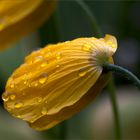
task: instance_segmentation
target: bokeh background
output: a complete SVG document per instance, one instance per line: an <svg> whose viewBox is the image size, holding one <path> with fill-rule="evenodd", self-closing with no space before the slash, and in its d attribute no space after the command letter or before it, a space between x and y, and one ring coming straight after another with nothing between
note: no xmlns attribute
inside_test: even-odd
<svg viewBox="0 0 140 140"><path fill-rule="evenodd" d="M84 12L78 4L73 0L59 0L57 7L55 11L49 20L37 30L34 32L29 34L14 44L10 47L0 52L0 93L3 94L5 85L8 78L11 74L23 61L25 56L31 52L45 46L46 44L69 40L80 37L88 37L95 36L90 24L86 17ZM103 36L107 33L116 36L118 43L118 48L117 52L114 57L115 63L124 67L128 69L134 73L140 78L140 1L130 1L116 0L112 1L108 0L85 0L84 2L87 4L95 16L98 22L98 24L102 32ZM108 94L105 89L96 99L93 103L92 103L85 109L67 121L68 125L68 129L67 134L68 140L108 140L113 140L115 137L114 131L112 110ZM124 140L129 139L140 139L140 94L138 90L134 86L130 86L130 82L119 75L114 75L115 82L116 86L116 91L120 114L121 122L122 135ZM20 120L16 119L11 116L3 109L1 99L0 118L0 140L44 140L46 136L50 139L59 139L59 130L61 126L58 125L50 130L43 132L39 132L35 131L28 127L26 123Z"/></svg>

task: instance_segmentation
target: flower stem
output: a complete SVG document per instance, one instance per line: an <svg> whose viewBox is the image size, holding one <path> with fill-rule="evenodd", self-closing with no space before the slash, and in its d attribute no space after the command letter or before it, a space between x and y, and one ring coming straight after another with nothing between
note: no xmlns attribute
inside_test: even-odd
<svg viewBox="0 0 140 140"><path fill-rule="evenodd" d="M82 9L83 10L86 17L90 23L94 34L95 34L96 37L100 37L101 35L101 33L97 23L96 19L93 14L90 10L88 6L81 0L75 0L77 3Z"/></svg>
<svg viewBox="0 0 140 140"><path fill-rule="evenodd" d="M113 77L112 76L109 82L108 87L109 95L112 106L113 115L114 117L113 116L114 120L114 125L115 123L114 128L116 130L115 133L116 131L115 136L116 134L116 140L121 140L121 127L119 113L118 109L117 98L115 93L115 89Z"/></svg>
<svg viewBox="0 0 140 140"><path fill-rule="evenodd" d="M140 80L131 72L124 68L113 64L107 64L109 63L105 64L103 65L105 66L103 66L105 70L116 72L121 74L129 80L132 81L132 82L136 87L140 89Z"/></svg>
<svg viewBox="0 0 140 140"><path fill-rule="evenodd" d="M61 124L60 137L61 140L66 140L67 138L67 125L66 121L63 121Z"/></svg>
<svg viewBox="0 0 140 140"><path fill-rule="evenodd" d="M114 115L114 126L116 135L116 139L119 140L121 139L121 133L120 122L118 108L116 97L115 92L115 86L113 80L112 78L108 85L108 90L111 102ZM94 34L95 34L96 37L101 37L102 35L102 34L99 28L95 17L91 11L90 10L88 6L81 0L75 0L80 6L82 8L87 19L90 23Z"/></svg>

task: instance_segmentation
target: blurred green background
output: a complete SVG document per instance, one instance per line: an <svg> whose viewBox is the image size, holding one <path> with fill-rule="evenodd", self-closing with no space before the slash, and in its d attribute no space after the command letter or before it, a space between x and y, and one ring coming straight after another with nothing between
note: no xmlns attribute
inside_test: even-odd
<svg viewBox="0 0 140 140"><path fill-rule="evenodd" d="M11 46L11 47L0 52L0 90L2 95L6 82L8 78L11 74L19 65L23 63L24 57L32 51L44 46L49 43L54 43L69 40L80 37L88 37L95 36L90 24L80 6L73 0L59 0L56 10L49 20L49 21L44 24L39 30L32 33L23 38L19 41ZM86 3L94 14L97 20L103 34L103 36L107 33L115 36L118 40L118 49L115 55L115 63L124 67L130 70L134 73L140 77L140 8L140 1L126 1L116 0L112 1L102 0L97 1L91 0L85 0L84 2ZM101 140L105 139L112 140L114 139L113 124L113 119L111 110L111 106L106 92L104 92L98 96L95 102L94 102L84 110L69 120L68 121L68 140L97 140ZM140 103L140 96L137 89L135 87L131 87L129 81L123 78L119 75L115 75L115 81L119 107L121 119L121 124L123 135L123 140L130 139L140 139L140 109L139 111ZM45 132L40 133L35 131L28 127L26 123L20 120L15 119L11 116L5 111L1 107L0 112L0 140L45 140L44 135L47 135L48 139L58 139L58 137L60 126L57 126Z"/></svg>

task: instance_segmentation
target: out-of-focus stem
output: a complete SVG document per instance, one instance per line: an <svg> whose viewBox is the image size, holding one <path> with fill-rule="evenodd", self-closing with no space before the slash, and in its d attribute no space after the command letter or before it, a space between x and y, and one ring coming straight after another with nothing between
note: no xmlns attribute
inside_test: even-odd
<svg viewBox="0 0 140 140"><path fill-rule="evenodd" d="M116 97L115 91L115 87L112 77L111 80L108 85L108 90L112 106L112 108L114 115L114 125L116 137L117 140L121 140L121 131L120 122L120 118L118 108ZM90 10L88 6L81 0L75 0L80 6L83 10L88 20L91 24L92 29L93 31L93 35L94 33L96 37L101 37L101 33L99 28L95 17L91 11Z"/></svg>
<svg viewBox="0 0 140 140"><path fill-rule="evenodd" d="M115 89L113 77L111 77L111 78L108 85L107 89L108 89L110 99L112 106L112 110L114 118L114 126L116 138L116 140L121 140L121 128L120 119L118 106L117 102L117 98L115 93Z"/></svg>
<svg viewBox="0 0 140 140"><path fill-rule="evenodd" d="M100 37L101 35L101 33L97 23L96 19L94 15L90 10L88 6L81 0L75 0L83 10L86 17L90 23L91 25L92 31L93 29L93 33L96 37Z"/></svg>

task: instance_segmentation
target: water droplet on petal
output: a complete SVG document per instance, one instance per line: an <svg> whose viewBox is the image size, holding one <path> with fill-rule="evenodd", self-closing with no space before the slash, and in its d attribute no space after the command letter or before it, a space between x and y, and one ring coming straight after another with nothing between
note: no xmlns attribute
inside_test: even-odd
<svg viewBox="0 0 140 140"><path fill-rule="evenodd" d="M116 48L115 44L113 42L109 41L108 43L112 48Z"/></svg>
<svg viewBox="0 0 140 140"><path fill-rule="evenodd" d="M71 41L66 41L63 43L69 43Z"/></svg>
<svg viewBox="0 0 140 140"><path fill-rule="evenodd" d="M9 100L9 96L8 96L7 92L6 92L2 94L2 97L3 101L8 101Z"/></svg>
<svg viewBox="0 0 140 140"><path fill-rule="evenodd" d="M21 118L21 116L19 115L16 116L17 118Z"/></svg>
<svg viewBox="0 0 140 140"><path fill-rule="evenodd" d="M31 87L31 84L28 84L28 87Z"/></svg>
<svg viewBox="0 0 140 140"><path fill-rule="evenodd" d="M38 83L34 83L34 86L37 87L38 85Z"/></svg>
<svg viewBox="0 0 140 140"><path fill-rule="evenodd" d="M11 83L10 86L12 88L14 88L14 83Z"/></svg>
<svg viewBox="0 0 140 140"><path fill-rule="evenodd" d="M18 103L17 101L14 105L15 108L21 108L23 105L23 103L18 101Z"/></svg>
<svg viewBox="0 0 140 140"><path fill-rule="evenodd" d="M47 78L43 77L45 78L40 78L39 81L40 84L44 84L46 82Z"/></svg>
<svg viewBox="0 0 140 140"><path fill-rule="evenodd" d="M0 29L1 31L4 27L4 24L0 23Z"/></svg>
<svg viewBox="0 0 140 140"><path fill-rule="evenodd" d="M41 49L42 48L37 48L31 53L35 54L39 53Z"/></svg>
<svg viewBox="0 0 140 140"><path fill-rule="evenodd" d="M82 77L86 75L88 71L84 69L80 69L78 74L80 78L81 77Z"/></svg>
<svg viewBox="0 0 140 140"><path fill-rule="evenodd" d="M16 95L12 94L9 96L11 100L15 100Z"/></svg>
<svg viewBox="0 0 140 140"><path fill-rule="evenodd" d="M49 52L45 55L45 57L49 57L53 54L50 52Z"/></svg>
<svg viewBox="0 0 140 140"><path fill-rule="evenodd" d="M47 51L51 51L51 49L49 48L47 48Z"/></svg>
<svg viewBox="0 0 140 140"><path fill-rule="evenodd" d="M62 53L58 52L56 54L56 58L58 61L61 57L61 54Z"/></svg>
<svg viewBox="0 0 140 140"><path fill-rule="evenodd" d="M46 60L45 62L44 62L40 65L42 68L46 66L48 63Z"/></svg>
<svg viewBox="0 0 140 140"><path fill-rule="evenodd" d="M9 83L12 83L13 79L11 76L8 80Z"/></svg>
<svg viewBox="0 0 140 140"><path fill-rule="evenodd" d="M47 80L47 77L48 79L46 72L44 75L43 73L40 77L39 82L40 84L44 84Z"/></svg>
<svg viewBox="0 0 140 140"><path fill-rule="evenodd" d="M32 119L34 120L30 120L30 123L32 123L36 120Z"/></svg>
<svg viewBox="0 0 140 140"><path fill-rule="evenodd" d="M58 64L55 66L58 68L61 66Z"/></svg>
<svg viewBox="0 0 140 140"><path fill-rule="evenodd" d="M38 86L38 82L32 82L27 86L32 87L37 87Z"/></svg>
<svg viewBox="0 0 140 140"><path fill-rule="evenodd" d="M47 114L47 110L44 106L41 111L42 114L45 115Z"/></svg>
<svg viewBox="0 0 140 140"><path fill-rule="evenodd" d="M37 102L40 102L38 103L42 102L42 97L38 97L37 100Z"/></svg>
<svg viewBox="0 0 140 140"><path fill-rule="evenodd" d="M43 56L38 56L33 60L33 64L34 63L41 61L43 58Z"/></svg>
<svg viewBox="0 0 140 140"><path fill-rule="evenodd" d="M88 44L86 44L81 48L85 51L91 51L92 46Z"/></svg>
<svg viewBox="0 0 140 140"><path fill-rule="evenodd" d="M5 19L0 19L0 30L4 30L3 29L6 25L7 24Z"/></svg>
<svg viewBox="0 0 140 140"><path fill-rule="evenodd" d="M26 81L23 82L25 86L27 83L27 81Z"/></svg>

